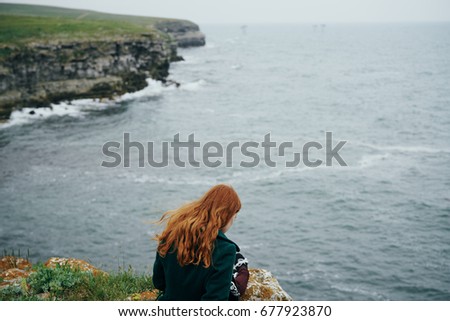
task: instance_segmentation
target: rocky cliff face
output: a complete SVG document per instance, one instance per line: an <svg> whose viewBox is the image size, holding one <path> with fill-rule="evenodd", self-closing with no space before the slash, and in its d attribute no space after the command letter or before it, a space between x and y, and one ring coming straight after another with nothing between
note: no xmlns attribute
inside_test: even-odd
<svg viewBox="0 0 450 321"><path fill-rule="evenodd" d="M205 45L205 37L203 33L199 29L198 25L192 23L188 21L160 21L155 24L155 28L165 33L167 33L174 38L177 43L179 47L201 46Z"/></svg>
<svg viewBox="0 0 450 321"><path fill-rule="evenodd" d="M17 46L3 46L0 51L0 119L8 118L13 108L17 108L29 106L47 106L51 103L67 100L86 98L107 98L142 89L147 85L145 78L151 78L164 81L168 75L170 62L179 59L177 55L177 46L193 46L204 45L204 35L198 30L198 26L189 22L172 22L162 23L156 27L165 32L156 32L137 36L91 41L87 40L68 42L55 41L47 43L33 43Z"/></svg>
<svg viewBox="0 0 450 321"><path fill-rule="evenodd" d="M146 86L145 79L149 77L160 80L167 78L170 61L176 57L176 45L165 39L144 36L111 41L89 41L64 43L30 44L24 47L10 47L0 66L0 112L3 117L8 117L12 108L28 106L47 106L53 102L82 98L101 98L108 97L138 90Z"/></svg>

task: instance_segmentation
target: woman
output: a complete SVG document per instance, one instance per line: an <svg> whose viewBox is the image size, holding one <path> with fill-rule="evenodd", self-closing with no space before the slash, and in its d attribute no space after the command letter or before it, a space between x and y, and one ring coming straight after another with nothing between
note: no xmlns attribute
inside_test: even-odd
<svg viewBox="0 0 450 321"><path fill-rule="evenodd" d="M199 199L164 214L159 222L167 221L166 227L162 233L156 236L158 243L156 258L153 269L153 285L163 292L157 300L228 300L230 292L230 286L234 264L239 247L224 235L232 225L242 205L237 194L231 186L220 184L213 187Z"/></svg>

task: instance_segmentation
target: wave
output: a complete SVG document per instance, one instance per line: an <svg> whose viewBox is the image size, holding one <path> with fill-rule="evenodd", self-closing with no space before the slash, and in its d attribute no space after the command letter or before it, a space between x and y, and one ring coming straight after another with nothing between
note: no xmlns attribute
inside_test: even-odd
<svg viewBox="0 0 450 321"><path fill-rule="evenodd" d="M60 104L51 105L51 107L28 107L13 111L10 116L7 122L0 125L0 129L2 129L17 125L21 125L33 122L33 121L46 119L50 117L57 116L68 116L78 118L82 117L87 113L81 110L78 103L78 100L75 104L62 103Z"/></svg>
<svg viewBox="0 0 450 321"><path fill-rule="evenodd" d="M344 295L348 295L346 293L354 294L356 295L365 297L366 299L377 300L384 300L388 299L385 295L376 291L355 286L350 286L346 284L334 284L329 287L332 289L334 289L341 292L344 292Z"/></svg>
<svg viewBox="0 0 450 321"><path fill-rule="evenodd" d="M2 129L17 125L22 125L45 119L52 117L61 117L66 116L76 118L82 118L86 116L89 111L96 111L119 106L119 100L113 99L114 100L106 99L81 99L77 100L74 100L70 102L65 101L57 104L51 104L50 107L25 107L18 110L14 110L11 114L9 119L4 123L0 125L0 129Z"/></svg>
<svg viewBox="0 0 450 321"><path fill-rule="evenodd" d="M363 157L357 163L359 168L365 168L370 167L384 160L390 156L390 154L386 153L383 154L365 155L361 156Z"/></svg>
<svg viewBox="0 0 450 321"><path fill-rule="evenodd" d="M239 70L243 68L243 65L239 64L234 64L236 65L232 65L231 68L231 69L235 70Z"/></svg>
<svg viewBox="0 0 450 321"><path fill-rule="evenodd" d="M196 185L209 186L221 183L236 184L251 182L263 182L278 181L284 179L285 176L289 175L290 177L301 174L301 173L309 170L318 169L321 167L325 168L325 166L321 166L316 168L303 167L293 168L284 168L277 169L269 168L265 168L256 172L252 170L248 171L237 171L227 174L219 175L215 177L204 175L180 175L169 177L162 173L161 176L157 175L150 175L146 174L142 175L134 174L130 173L125 175L125 178L131 180L136 183L155 183L171 185Z"/></svg>
<svg viewBox="0 0 450 321"><path fill-rule="evenodd" d="M202 79L200 79L192 82L182 83L179 88L180 89L186 91L197 91L203 87L206 83L206 81Z"/></svg>
<svg viewBox="0 0 450 321"><path fill-rule="evenodd" d="M234 184L241 183L249 182L268 181L276 181L280 179L286 175L294 175L311 169L313 168L305 167L288 168L282 167L276 170L271 168L269 169L260 170L256 173L252 171L242 172L244 171L238 172L234 172L231 177L227 177L227 182Z"/></svg>
<svg viewBox="0 0 450 321"><path fill-rule="evenodd" d="M197 173L186 174L182 175L168 176L166 172L159 174L156 173L152 175L146 174L134 174L132 173L126 174L126 178L136 183L154 183L172 185L192 185L209 186L221 183L235 184L239 184L251 182L263 182L266 184L275 184L280 181L298 177L310 171L326 170L330 171L339 170L358 170L374 166L390 157L388 152L383 154L363 155L356 165L343 167L337 166L327 166L323 164L317 167L308 167L304 166L292 167L278 166L274 168L270 167L261 166L257 169L252 169L244 170L240 169L229 172L225 174L217 174L212 172L210 177L207 173L202 175L197 175Z"/></svg>
<svg viewBox="0 0 450 321"><path fill-rule="evenodd" d="M124 102L133 101L145 100L146 98L159 96L167 92L177 90L176 86L164 86L162 82L150 79L146 79L147 86L141 90L131 93L126 93L112 99L82 99L74 100L70 102L66 101L56 104L51 104L50 107L25 107L12 112L9 119L4 123L0 124L0 129L4 129L16 125L22 125L36 121L46 119L50 117L56 117L67 116L75 118L81 118L87 115L89 111L96 111L119 106ZM202 79L181 84L179 88L184 91L197 91L203 87L206 81Z"/></svg>
<svg viewBox="0 0 450 321"><path fill-rule="evenodd" d="M81 118L87 115L89 111L96 111L119 106L121 102L125 102L131 100L136 100L145 97L160 95L164 88L161 82L154 81L153 79L147 79L147 87L139 91L132 93L125 93L124 95L111 99L79 99L68 102L67 100L60 103L50 105L50 107L27 107L12 111L9 119L4 123L0 125L0 129L2 129L17 125L22 125L36 121L46 119L50 117L67 116L75 118Z"/></svg>
<svg viewBox="0 0 450 321"><path fill-rule="evenodd" d="M171 185L204 185L209 186L214 185L219 183L218 179L216 178L198 177L198 179L185 177L181 178L182 177L160 177L152 175L139 175L137 178L135 175L131 175L132 180L137 183L157 183Z"/></svg>
<svg viewBox="0 0 450 321"><path fill-rule="evenodd" d="M201 58L195 55L187 53L186 54L184 50L179 52L179 53L183 58L184 59L179 61L173 62L171 62L171 67L177 68L177 65L195 65L200 64L203 62Z"/></svg>
<svg viewBox="0 0 450 321"><path fill-rule="evenodd" d="M377 145L366 143L361 143L356 145L362 146L381 151L390 151L394 152L411 153L450 153L450 149L445 149L435 148L423 146L401 146L395 145L391 146L381 145Z"/></svg>
<svg viewBox="0 0 450 321"><path fill-rule="evenodd" d="M213 49L217 47L218 46L214 43L207 43L204 47L204 48L209 49Z"/></svg>
<svg viewBox="0 0 450 321"><path fill-rule="evenodd" d="M146 80L147 86L141 90L134 92L130 93L126 93L116 99L118 102L134 100L138 100L149 97L153 97L162 95L164 91L173 90L174 86L164 86L161 81L157 81L150 78Z"/></svg>

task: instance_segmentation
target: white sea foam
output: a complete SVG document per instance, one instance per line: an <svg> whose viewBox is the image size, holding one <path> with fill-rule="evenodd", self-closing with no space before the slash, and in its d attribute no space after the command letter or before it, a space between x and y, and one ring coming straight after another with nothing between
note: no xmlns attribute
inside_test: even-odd
<svg viewBox="0 0 450 321"><path fill-rule="evenodd" d="M360 146L365 146L374 149L382 151L404 152L409 153L450 153L450 149L442 149L423 146L399 146L394 145L390 146L382 145L377 145L365 143L361 143Z"/></svg>
<svg viewBox="0 0 450 321"><path fill-rule="evenodd" d="M0 129L1 129L16 125L21 125L53 117L69 116L75 118L81 118L87 115L88 111L97 110L102 110L117 105L117 100L101 99L81 99L77 100L74 100L70 102L65 101L57 104L53 104L49 107L25 107L18 110L14 110L11 114L9 120L0 125Z"/></svg>
<svg viewBox="0 0 450 321"><path fill-rule="evenodd" d="M237 43L240 39L239 37L232 37L234 38L229 38L224 41L229 44L233 44Z"/></svg>
<svg viewBox="0 0 450 321"><path fill-rule="evenodd" d="M176 178L161 176L161 177L154 175L147 175L139 175L138 177L133 175L131 177L132 180L137 183L155 183L171 185L204 185L209 186L217 184L218 180L215 178L208 178L204 177L199 179L192 179L192 177L174 177Z"/></svg>
<svg viewBox="0 0 450 321"><path fill-rule="evenodd" d="M186 83L182 83L179 88L182 90L189 91L197 91L203 87L206 83L206 81L202 79L200 79L195 81Z"/></svg>
<svg viewBox="0 0 450 321"><path fill-rule="evenodd" d="M168 87L163 86L162 82L151 79L146 79L147 85L146 87L141 90L134 92L130 93L126 93L118 98L117 100L120 101L138 100L141 99L148 97L153 97L161 95L165 91L174 89L173 88L173 86L166 86Z"/></svg>
<svg viewBox="0 0 450 321"><path fill-rule="evenodd" d="M57 116L68 116L76 118L84 117L88 111L95 110L100 110L120 105L121 102L136 100L141 100L150 97L160 96L166 92L177 90L176 86L164 86L161 81L150 79L146 79L148 85L141 90L131 93L126 93L113 99L84 99L74 100L70 102L63 102L56 104L51 104L51 107L27 107L13 111L6 123L0 124L0 129L16 125L21 125L35 121ZM202 79L181 84L179 89L187 91L198 91L206 82Z"/></svg>
<svg viewBox="0 0 450 321"><path fill-rule="evenodd" d="M199 64L203 62L199 57L191 54L184 54L183 52L179 52L179 53L183 58L183 60L172 62L171 65L173 64L175 66L178 64L189 64L187 65L195 64Z"/></svg>
<svg viewBox="0 0 450 321"><path fill-rule="evenodd" d="M261 181L276 180L280 178L284 173L286 169L279 170L271 169L273 170L267 169L269 170L259 170L255 172L254 171L240 172L234 172L231 177L228 178L227 181L232 184L240 183L245 182L254 182Z"/></svg>
<svg viewBox="0 0 450 321"><path fill-rule="evenodd" d="M205 113L211 113L209 114L215 113L215 110L211 108L204 108L203 111Z"/></svg>
<svg viewBox="0 0 450 321"><path fill-rule="evenodd" d="M330 286L332 287L330 288L343 292L351 293L355 293L361 295L362 295L371 299L382 300L386 300L386 297L382 294L375 291L369 290L354 286L353 287L343 284L335 284Z"/></svg>
<svg viewBox="0 0 450 321"><path fill-rule="evenodd" d="M240 249L243 250L247 250L252 249L261 248L265 246L266 246L266 244L262 242L257 242L259 243L245 244L240 245Z"/></svg>
<svg viewBox="0 0 450 321"><path fill-rule="evenodd" d="M64 102L57 104L52 104L52 108L57 108L59 106L63 107L72 106L86 111L87 110L95 110L104 109L109 107L114 104L115 104L115 100L113 99L78 99L80 100L75 100L69 103L68 102Z"/></svg>
<svg viewBox="0 0 450 321"><path fill-rule="evenodd" d="M321 166L317 168L302 167L294 168L266 168L255 171L252 170L248 171L235 171L229 174L220 175L216 177L210 177L204 176L202 177L185 175L181 176L179 175L174 177L144 174L143 175L129 174L126 177L136 183L155 183L171 185L194 185L209 186L225 182L231 184L236 184L248 182L276 181L287 175L292 176L301 174L302 172L313 169L317 169L326 166Z"/></svg>
<svg viewBox="0 0 450 321"><path fill-rule="evenodd" d="M358 167L363 168L365 168L373 166L388 158L389 156L388 152L383 154L379 154L363 155L361 159L358 162Z"/></svg>
<svg viewBox="0 0 450 321"><path fill-rule="evenodd" d="M44 107L40 108L28 107L13 111L10 116L8 121L0 125L0 129L1 129L16 125L21 125L33 122L33 121L40 120L55 116L67 116L79 118L84 116L85 112L80 109L78 105L70 105L66 103L56 104L51 107Z"/></svg>
<svg viewBox="0 0 450 321"><path fill-rule="evenodd" d="M214 43L209 43L208 41L204 47L207 49L212 49L217 47L218 46Z"/></svg>

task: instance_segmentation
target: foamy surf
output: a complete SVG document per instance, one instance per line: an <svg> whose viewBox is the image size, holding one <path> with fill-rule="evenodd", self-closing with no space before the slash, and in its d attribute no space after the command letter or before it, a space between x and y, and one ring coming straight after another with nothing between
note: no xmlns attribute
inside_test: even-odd
<svg viewBox="0 0 450 321"><path fill-rule="evenodd" d="M49 107L25 107L18 110L14 110L11 114L9 119L4 123L0 125L0 129L6 128L17 125L22 125L41 120L47 119L53 117L61 117L66 116L76 118L81 118L86 116L89 111L107 109L118 105L116 100L102 99L80 99L78 100L74 100L70 102L65 101L57 104L53 104Z"/></svg>
<svg viewBox="0 0 450 321"><path fill-rule="evenodd" d="M12 112L8 121L0 125L0 129L7 128L16 125L23 125L34 121L46 119L50 117L59 116L68 116L78 118L85 116L85 112L76 105L70 105L66 103L61 104L57 104L50 107L26 107Z"/></svg>
<svg viewBox="0 0 450 321"><path fill-rule="evenodd" d="M153 97L161 95L166 91L174 89L174 86L164 86L161 81L157 81L150 78L146 80L147 86L141 90L134 92L130 93L126 93L118 98L117 97L117 101L121 102L122 101L139 100L144 99L148 97Z"/></svg>
<svg viewBox="0 0 450 321"><path fill-rule="evenodd" d="M125 102L135 100L141 100L147 98L161 95L165 92L175 90L175 86L164 86L162 82L151 79L147 79L147 86L142 90L131 93L125 93L124 95L118 96L112 99L82 99L74 100L70 102L66 101L57 104L53 104L49 107L25 107L18 110L14 110L11 114L9 119L4 123L0 125L0 129L2 129L17 125L21 125L53 117L69 116L75 118L81 118L87 115L88 111L96 111L119 106L121 102ZM196 82L186 84L186 90L197 90L203 83L196 80Z"/></svg>
<svg viewBox="0 0 450 321"><path fill-rule="evenodd" d="M205 177L201 179L192 179L176 177L163 177L152 175L148 175L144 174L139 176L133 175L130 178L136 183L154 183L170 185L178 185L211 186L219 183L218 178L207 178Z"/></svg>
<svg viewBox="0 0 450 321"><path fill-rule="evenodd" d="M209 43L208 41L204 47L207 49L213 49L217 47L218 46L214 43Z"/></svg>
<svg viewBox="0 0 450 321"><path fill-rule="evenodd" d="M358 145L381 151L401 152L408 153L450 153L450 150L446 149L442 149L424 146L403 146L393 145L389 146L377 145L365 143L360 143L362 144L358 144Z"/></svg>
<svg viewBox="0 0 450 321"><path fill-rule="evenodd" d="M288 168L283 167L278 169L263 169L255 171L245 171L233 172L229 174L225 174L214 177L202 176L200 179L196 176L189 176L189 175L169 177L164 175L155 175L143 174L139 175L135 174L127 174L126 179L129 179L136 183L155 183L167 185L179 185L183 186L187 185L202 186L210 186L225 182L231 184L239 184L249 182L254 182L277 181L286 177L292 177L300 175L304 172L313 169L308 167ZM325 169L325 166L320 166L320 168Z"/></svg>
<svg viewBox="0 0 450 321"><path fill-rule="evenodd" d="M365 155L358 161L358 167L363 168L365 168L373 166L388 158L389 156L388 152L383 154Z"/></svg>
<svg viewBox="0 0 450 321"><path fill-rule="evenodd" d="M202 79L200 79L195 81L186 83L182 83L179 88L182 90L187 91L197 91L203 87L206 83L206 81Z"/></svg>

